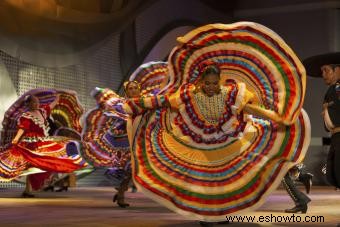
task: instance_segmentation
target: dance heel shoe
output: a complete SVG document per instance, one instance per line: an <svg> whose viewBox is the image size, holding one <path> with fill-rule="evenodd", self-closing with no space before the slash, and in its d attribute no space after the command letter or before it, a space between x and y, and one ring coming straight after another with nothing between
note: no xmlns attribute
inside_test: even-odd
<svg viewBox="0 0 340 227"><path fill-rule="evenodd" d="M137 188L134 186L131 187L131 192L134 193L138 192L137 191Z"/></svg>
<svg viewBox="0 0 340 227"><path fill-rule="evenodd" d="M45 188L42 190L46 192L49 191L54 192L54 187L53 186L49 186Z"/></svg>
<svg viewBox="0 0 340 227"><path fill-rule="evenodd" d="M57 192L68 191L68 187L64 186L59 189L55 191Z"/></svg>
<svg viewBox="0 0 340 227"><path fill-rule="evenodd" d="M210 222L201 221L199 222L200 226L209 227L213 226L217 224L218 225L226 225L231 223L228 221L211 222Z"/></svg>
<svg viewBox="0 0 340 227"><path fill-rule="evenodd" d="M113 197L112 201L114 202L112 203L116 203L118 195L116 193Z"/></svg>
<svg viewBox="0 0 340 227"><path fill-rule="evenodd" d="M21 197L26 198L33 198L36 197L32 194L28 192L23 192L21 196Z"/></svg>
<svg viewBox="0 0 340 227"><path fill-rule="evenodd" d="M301 205L298 205L290 209L286 209L285 212L286 213L297 213L302 212L300 213L305 214L307 212L308 206L305 204Z"/></svg>
<svg viewBox="0 0 340 227"><path fill-rule="evenodd" d="M113 203L116 203L117 201L118 206L122 208L125 208L130 206L129 204L124 202L124 197L119 197L118 194L115 194L113 198Z"/></svg>
<svg viewBox="0 0 340 227"><path fill-rule="evenodd" d="M209 222L201 221L199 222L200 226L206 227L210 227L214 226L214 223L213 222Z"/></svg>

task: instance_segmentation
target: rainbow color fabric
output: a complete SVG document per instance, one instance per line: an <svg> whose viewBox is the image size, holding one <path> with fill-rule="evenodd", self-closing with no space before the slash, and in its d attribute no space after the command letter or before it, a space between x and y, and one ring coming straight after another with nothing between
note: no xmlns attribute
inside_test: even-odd
<svg viewBox="0 0 340 227"><path fill-rule="evenodd" d="M80 147L78 138L78 134L81 129L79 120L83 112L83 109L74 91L59 89L54 89L38 88L29 90L18 98L6 112L2 123L3 129L1 137L3 140L1 141L2 145L0 153L0 181L11 181L23 175L27 175L45 171L69 173L87 166L86 162L79 154ZM16 134L20 120L23 116L35 122L37 121L30 114L26 114L28 108L24 102L26 95L33 95L37 97L41 105L48 105L54 101L58 93L59 97L58 102L50 112L58 126L73 133L77 138L63 136L47 135L49 127L39 124L39 126L47 134L43 135L33 131L33 127L25 128L26 133L30 133L31 137L25 138L25 134L17 146L10 143Z"/></svg>
<svg viewBox="0 0 340 227"><path fill-rule="evenodd" d="M271 192L276 189L284 176L290 168L303 160L310 142L310 125L308 116L302 108L306 84L305 71L300 61L286 43L274 32L259 24L248 22L240 22L232 24L212 24L200 27L179 38L179 44L171 52L168 63L169 75L168 83L161 91L156 100L152 98L130 101L127 110L137 116L129 122L132 157L132 167L135 184L146 195L178 213L192 219L207 221L223 221L227 215L244 213L260 206ZM201 64L210 61L220 67L224 94L213 100L197 96L195 91L198 86L200 68ZM242 110L247 104L260 110L268 119L250 114ZM209 111L222 111L217 121L212 123L205 119ZM160 99L169 100L171 108L167 106L159 108ZM133 110L149 108L138 115Z"/></svg>
<svg viewBox="0 0 340 227"><path fill-rule="evenodd" d="M141 95L158 94L161 89L163 86L167 84L168 80L168 64L167 62L157 61L154 61L143 64L137 68L131 76L130 75L129 81L136 81L140 84L141 90Z"/></svg>
<svg viewBox="0 0 340 227"><path fill-rule="evenodd" d="M13 136L15 135L17 124L18 119L23 112L27 111L27 108L24 104L24 98L28 95L32 95L37 96L41 105L46 105L54 101L56 94L59 94L59 100L57 104L51 112L51 114L59 127L67 128L72 129L76 132L80 133L82 129L80 123L80 119L84 111L84 110L75 92L70 90L62 89L58 89L36 88L28 91L21 95L10 107L5 113L4 119L2 123L3 128L1 138L11 141ZM6 145L6 141L1 141L1 145Z"/></svg>
<svg viewBox="0 0 340 227"><path fill-rule="evenodd" d="M91 165L98 167L111 167L126 168L126 164L130 165L130 148L127 134L126 125L128 117L123 108L126 98L120 96L110 89L108 88L95 88L91 94L96 100L98 106L87 112L85 118L85 125L82 134L82 140L84 145L83 156ZM161 84L165 82L168 77L168 66L166 62L148 62L137 68L134 73L130 76L129 81L135 81L139 83L141 87L141 95L155 94L159 92L161 87Z"/></svg>

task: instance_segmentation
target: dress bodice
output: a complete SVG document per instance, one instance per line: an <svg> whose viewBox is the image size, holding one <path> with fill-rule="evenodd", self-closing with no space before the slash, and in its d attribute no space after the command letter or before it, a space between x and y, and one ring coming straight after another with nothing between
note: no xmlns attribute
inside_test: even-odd
<svg viewBox="0 0 340 227"><path fill-rule="evenodd" d="M24 130L23 138L38 137L45 137L49 136L48 132L49 128L49 125L47 119L49 112L49 108L44 107L40 109L43 116L44 120L42 120L33 115L32 113L28 112L24 112L20 118L19 119L18 124L18 128L20 128Z"/></svg>
<svg viewBox="0 0 340 227"><path fill-rule="evenodd" d="M194 94L194 98L197 104L200 113L204 118L207 121L211 124L217 124L219 120L225 111L225 100L227 92L225 88L223 87L222 86L220 93L211 97L210 97L206 95L202 92L198 92Z"/></svg>

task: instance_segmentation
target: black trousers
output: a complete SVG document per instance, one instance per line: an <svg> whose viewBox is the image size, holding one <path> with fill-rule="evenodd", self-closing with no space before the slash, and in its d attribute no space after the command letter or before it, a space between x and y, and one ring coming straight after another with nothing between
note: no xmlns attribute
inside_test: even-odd
<svg viewBox="0 0 340 227"><path fill-rule="evenodd" d="M311 200L307 195L297 189L297 188L290 176L289 171L285 176L282 181L282 183L287 192L294 202L296 206L300 205L304 205L310 202Z"/></svg>
<svg viewBox="0 0 340 227"><path fill-rule="evenodd" d="M338 188L340 188L340 133L337 133L331 136L331 144L327 159L327 163L326 176L329 183L334 186Z"/></svg>

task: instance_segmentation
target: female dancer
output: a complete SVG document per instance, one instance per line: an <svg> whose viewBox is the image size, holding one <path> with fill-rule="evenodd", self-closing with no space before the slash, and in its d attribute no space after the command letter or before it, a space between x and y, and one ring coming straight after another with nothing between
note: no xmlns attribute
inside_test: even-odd
<svg viewBox="0 0 340 227"><path fill-rule="evenodd" d="M125 173L123 178L118 188L117 193L118 194L115 194L113 198L113 202L117 201L117 204L121 207L125 207L129 206L129 204L124 202L125 198L125 193L128 189L130 183L132 179L131 166L131 156L130 149L126 158L126 162L123 166L121 161L121 167L124 167ZM124 90L127 98L137 98L140 96L140 92L141 92L139 83L135 81L129 81L124 83ZM126 134L126 122L124 122L124 130Z"/></svg>
<svg viewBox="0 0 340 227"><path fill-rule="evenodd" d="M124 107L127 113L136 116L128 131L132 152L132 174L137 188L153 199L182 215L207 222L225 221L226 215L237 214L255 209L278 185L288 170L303 159L309 143L310 133L308 117L301 109L305 90L305 73L301 63L283 40L269 29L255 23L243 22L229 25L215 24L201 27L178 39L180 43L169 56L169 66L170 78L168 86L160 92L163 96L151 97L128 100ZM161 107L168 102L170 106Z"/></svg>
<svg viewBox="0 0 340 227"><path fill-rule="evenodd" d="M137 98L142 95L147 96L151 93L158 93L161 84L165 81L167 73L167 65L163 62L150 62L139 67L132 75L130 81L124 82L124 87L125 97L121 97L111 90L106 88L105 89L95 88L91 95L96 99L97 107L87 113L85 126L83 130L82 137L84 144L84 150L83 157L95 167L111 167L106 171L105 175L116 184L118 184L117 191L113 198L113 202L117 202L119 206L124 208L130 205L125 202L125 193L131 180L131 156L129 143L127 134L126 125L129 117L122 108L127 99L132 98Z"/></svg>
<svg viewBox="0 0 340 227"><path fill-rule="evenodd" d="M31 193L32 189L41 188L46 180L51 177L51 172L60 172L69 173L84 167L86 164L79 155L77 148L72 146L76 141L69 140L64 137L48 136L49 127L47 119L59 99L57 94L55 100L48 105L40 105L39 99L33 95L26 95L24 99L24 104L26 111L20 114L17 123L17 132L15 136L12 140L11 145L0 154L0 180L7 181L13 180L19 176L25 171L29 171L31 166L47 172L27 176L26 181L26 187L22 195L24 197L34 197Z"/></svg>
<svg viewBox="0 0 340 227"><path fill-rule="evenodd" d="M118 204L119 207L125 208L129 206L129 204L125 202L125 193L128 189L129 184L131 180L130 151L126 130L126 126L127 116L123 110L121 105L125 102L125 98L116 95L112 90L96 88L92 93L98 104L97 108L92 110L87 113L85 126L82 135L85 146L83 155L87 161L96 167L111 167L106 171L105 175L114 182L118 182L117 192L113 197L113 202ZM127 98L134 97L139 97L140 93L140 87L137 81L130 81L125 83L124 84L124 90Z"/></svg>

